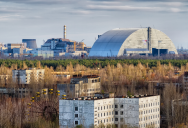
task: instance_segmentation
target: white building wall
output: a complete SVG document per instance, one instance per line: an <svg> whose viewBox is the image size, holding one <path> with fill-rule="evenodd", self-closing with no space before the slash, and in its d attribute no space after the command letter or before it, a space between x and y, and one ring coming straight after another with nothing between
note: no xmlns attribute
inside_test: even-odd
<svg viewBox="0 0 188 128"><path fill-rule="evenodd" d="M95 112L94 117L95 115L94 120L94 125L96 126L102 124L106 125L111 124L109 125L114 124L114 98L109 98L107 99L99 99L94 101L94 114Z"/></svg>
<svg viewBox="0 0 188 128"><path fill-rule="evenodd" d="M139 98L115 98L115 124L119 126L117 127L119 128L124 124L128 124L132 126L137 126L138 128L139 124Z"/></svg>
<svg viewBox="0 0 188 128"><path fill-rule="evenodd" d="M139 124L141 128L147 127L145 126L148 125L155 125L155 128L159 128L160 126L160 96L151 96L153 97L144 98L140 98L139 101L139 120L140 120Z"/></svg>
<svg viewBox="0 0 188 128"><path fill-rule="evenodd" d="M94 101L92 100L60 100L59 103L59 122L60 128L72 127L76 126L76 121L78 121L78 125L81 124L82 124L88 128L91 126L92 127L94 123ZM78 117L75 116L78 115Z"/></svg>
<svg viewBox="0 0 188 128"><path fill-rule="evenodd" d="M149 125L154 125L155 127L156 128L160 128L160 96L146 96L148 97L132 98L110 98L106 99L88 100L60 100L59 103L59 123L61 127L62 128L66 127L66 126L70 127L75 126L75 121L78 121L78 124L82 124L86 126L86 127L93 126L98 126L101 124L108 125L116 124L117 128L121 128L121 125L125 125L135 126L141 128L145 128ZM75 111L75 107L78 107L78 111ZM74 116L76 115L74 114L78 114L78 118Z"/></svg>
<svg viewBox="0 0 188 128"><path fill-rule="evenodd" d="M40 77L42 80L44 77L44 71L46 70L42 69L36 69L38 70L34 69L32 70L12 70L12 78L14 82L19 82L19 84L29 84L30 82L31 73L34 73L35 80L38 81Z"/></svg>

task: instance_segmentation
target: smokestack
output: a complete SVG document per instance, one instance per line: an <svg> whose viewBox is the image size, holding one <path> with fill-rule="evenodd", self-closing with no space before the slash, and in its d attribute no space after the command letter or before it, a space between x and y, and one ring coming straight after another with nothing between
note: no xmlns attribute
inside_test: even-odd
<svg viewBox="0 0 188 128"><path fill-rule="evenodd" d="M64 39L66 39L66 25L64 25Z"/></svg>

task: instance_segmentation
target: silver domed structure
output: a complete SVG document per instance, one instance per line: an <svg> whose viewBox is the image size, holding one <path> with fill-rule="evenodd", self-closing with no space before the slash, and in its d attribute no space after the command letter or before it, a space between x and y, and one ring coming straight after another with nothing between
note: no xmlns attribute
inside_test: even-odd
<svg viewBox="0 0 188 128"><path fill-rule="evenodd" d="M127 29L121 28L111 30L106 32L98 38L92 47L89 56L119 56L137 54L145 55L147 54L152 55L173 54L178 54L176 49L173 43L169 37L165 34L159 30L155 29L148 27L150 28L131 28Z"/></svg>

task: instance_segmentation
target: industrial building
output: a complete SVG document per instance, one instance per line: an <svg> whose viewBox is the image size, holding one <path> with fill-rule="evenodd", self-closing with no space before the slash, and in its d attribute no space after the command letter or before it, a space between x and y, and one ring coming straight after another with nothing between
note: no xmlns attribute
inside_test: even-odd
<svg viewBox="0 0 188 128"><path fill-rule="evenodd" d="M30 84L31 79L32 79L31 77L33 76L33 80L36 82L38 82L40 80L44 79L44 74L45 70L43 69L38 69L32 68L34 69L22 70L12 70L12 77L13 81L19 84Z"/></svg>
<svg viewBox="0 0 188 128"><path fill-rule="evenodd" d="M54 57L54 51L50 50L46 50L34 49L35 50L30 50L26 52L29 56L30 53L33 57L39 56L40 57L42 57L46 59L47 58Z"/></svg>
<svg viewBox="0 0 188 128"><path fill-rule="evenodd" d="M120 56L127 56L136 54L143 55L151 55L156 56L166 54L178 54L176 49L173 43L169 37L165 34L159 30L148 27L149 28L129 28L127 29L123 28L119 28L111 30L108 31L103 34L98 36L99 37L96 41L92 47L90 51L89 56L105 56L103 57L111 56L115 56L113 57Z"/></svg>
<svg viewBox="0 0 188 128"><path fill-rule="evenodd" d="M88 128L91 127L96 127L96 128L102 124L106 125L104 126L110 125L114 125L114 123L117 128L121 128L123 124L124 125L129 125L133 127L144 128L151 126L155 128L160 128L160 97L159 95L155 96L149 96L145 95L143 96L139 95L141 96L135 96L131 98L127 98L121 97L122 98L112 97L100 99L98 97L90 98L82 98L62 100L59 101L59 124L61 128L68 127L74 127L81 124Z"/></svg>
<svg viewBox="0 0 188 128"><path fill-rule="evenodd" d="M66 26L64 26L64 38L53 38L49 39L41 46L41 50L53 50L54 52L54 56L63 56L61 55L68 56L78 56L84 54L86 54L89 49L84 43L83 41L82 43L83 40L79 42L71 40L66 38Z"/></svg>
<svg viewBox="0 0 188 128"><path fill-rule="evenodd" d="M36 39L22 39L22 43L26 43L27 44L27 48L34 49L36 49L37 48Z"/></svg>
<svg viewBox="0 0 188 128"><path fill-rule="evenodd" d="M94 96L95 93L100 92L100 85L101 87L100 77L95 75L87 75L89 76L84 76L80 78L71 78L71 80L70 84L58 84L57 87L59 91L60 89L60 94L63 95L69 95L70 93L74 96L72 97L88 96Z"/></svg>
<svg viewBox="0 0 188 128"><path fill-rule="evenodd" d="M18 44L9 43L8 45L7 43L8 53L13 53L13 49L16 48L21 48L25 49L27 46L27 44L26 43L22 43ZM23 53L23 50L22 51Z"/></svg>

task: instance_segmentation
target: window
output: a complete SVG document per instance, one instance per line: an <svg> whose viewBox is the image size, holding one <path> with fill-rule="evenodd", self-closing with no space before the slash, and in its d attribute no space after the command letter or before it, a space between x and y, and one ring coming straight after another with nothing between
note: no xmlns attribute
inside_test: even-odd
<svg viewBox="0 0 188 128"><path fill-rule="evenodd" d="M108 123L108 118L107 121Z"/></svg>
<svg viewBox="0 0 188 128"><path fill-rule="evenodd" d="M115 121L118 121L118 118L115 118Z"/></svg>
<svg viewBox="0 0 188 128"><path fill-rule="evenodd" d="M75 121L76 126L78 123L78 121Z"/></svg>
<svg viewBox="0 0 188 128"><path fill-rule="evenodd" d="M115 111L115 115L118 115L118 111Z"/></svg>
<svg viewBox="0 0 188 128"><path fill-rule="evenodd" d="M121 111L120 114L123 115L123 111Z"/></svg>
<svg viewBox="0 0 188 128"><path fill-rule="evenodd" d="M99 113L98 116L99 118Z"/></svg>
<svg viewBox="0 0 188 128"><path fill-rule="evenodd" d="M104 118L104 122L105 124L105 120Z"/></svg>
<svg viewBox="0 0 188 128"><path fill-rule="evenodd" d="M113 109L113 104L112 107Z"/></svg>
<svg viewBox="0 0 188 128"><path fill-rule="evenodd" d="M113 116L113 112L112 110L112 114Z"/></svg>
<svg viewBox="0 0 188 128"><path fill-rule="evenodd" d="M122 108L123 108L123 105L119 106Z"/></svg>
<svg viewBox="0 0 188 128"><path fill-rule="evenodd" d="M115 105L115 108L118 108L118 105Z"/></svg>
<svg viewBox="0 0 188 128"><path fill-rule="evenodd" d="M123 118L120 118L120 121L123 122Z"/></svg>
<svg viewBox="0 0 188 128"><path fill-rule="evenodd" d="M111 115L111 112L109 112L109 115Z"/></svg>
<svg viewBox="0 0 188 128"><path fill-rule="evenodd" d="M111 105L109 105L110 110L111 109Z"/></svg>
<svg viewBox="0 0 188 128"><path fill-rule="evenodd" d="M107 108L108 110L108 106L107 104Z"/></svg>
<svg viewBox="0 0 188 128"><path fill-rule="evenodd" d="M104 108L105 110L105 105Z"/></svg>
<svg viewBox="0 0 188 128"><path fill-rule="evenodd" d="M108 117L108 113L107 111L107 115Z"/></svg>
<svg viewBox="0 0 188 128"><path fill-rule="evenodd" d="M102 111L102 107L101 105L101 109Z"/></svg>
<svg viewBox="0 0 188 128"><path fill-rule="evenodd" d="M102 114L101 112L101 116L102 118Z"/></svg>
<svg viewBox="0 0 188 128"><path fill-rule="evenodd" d="M78 114L75 114L75 117L78 117Z"/></svg>
<svg viewBox="0 0 188 128"><path fill-rule="evenodd" d="M92 83L94 83L94 80L92 80Z"/></svg>
<svg viewBox="0 0 188 128"><path fill-rule="evenodd" d="M75 107L75 111L78 111L78 107Z"/></svg>
<svg viewBox="0 0 188 128"><path fill-rule="evenodd" d="M113 122L113 117L112 120Z"/></svg>
<svg viewBox="0 0 188 128"><path fill-rule="evenodd" d="M100 110L100 108L98 106L98 110Z"/></svg>
<svg viewBox="0 0 188 128"><path fill-rule="evenodd" d="M99 121L98 119L98 123L99 125Z"/></svg>
<svg viewBox="0 0 188 128"><path fill-rule="evenodd" d="M144 103L144 107L145 109L145 105Z"/></svg>
<svg viewBox="0 0 188 128"><path fill-rule="evenodd" d="M105 112L104 115L105 117Z"/></svg>

